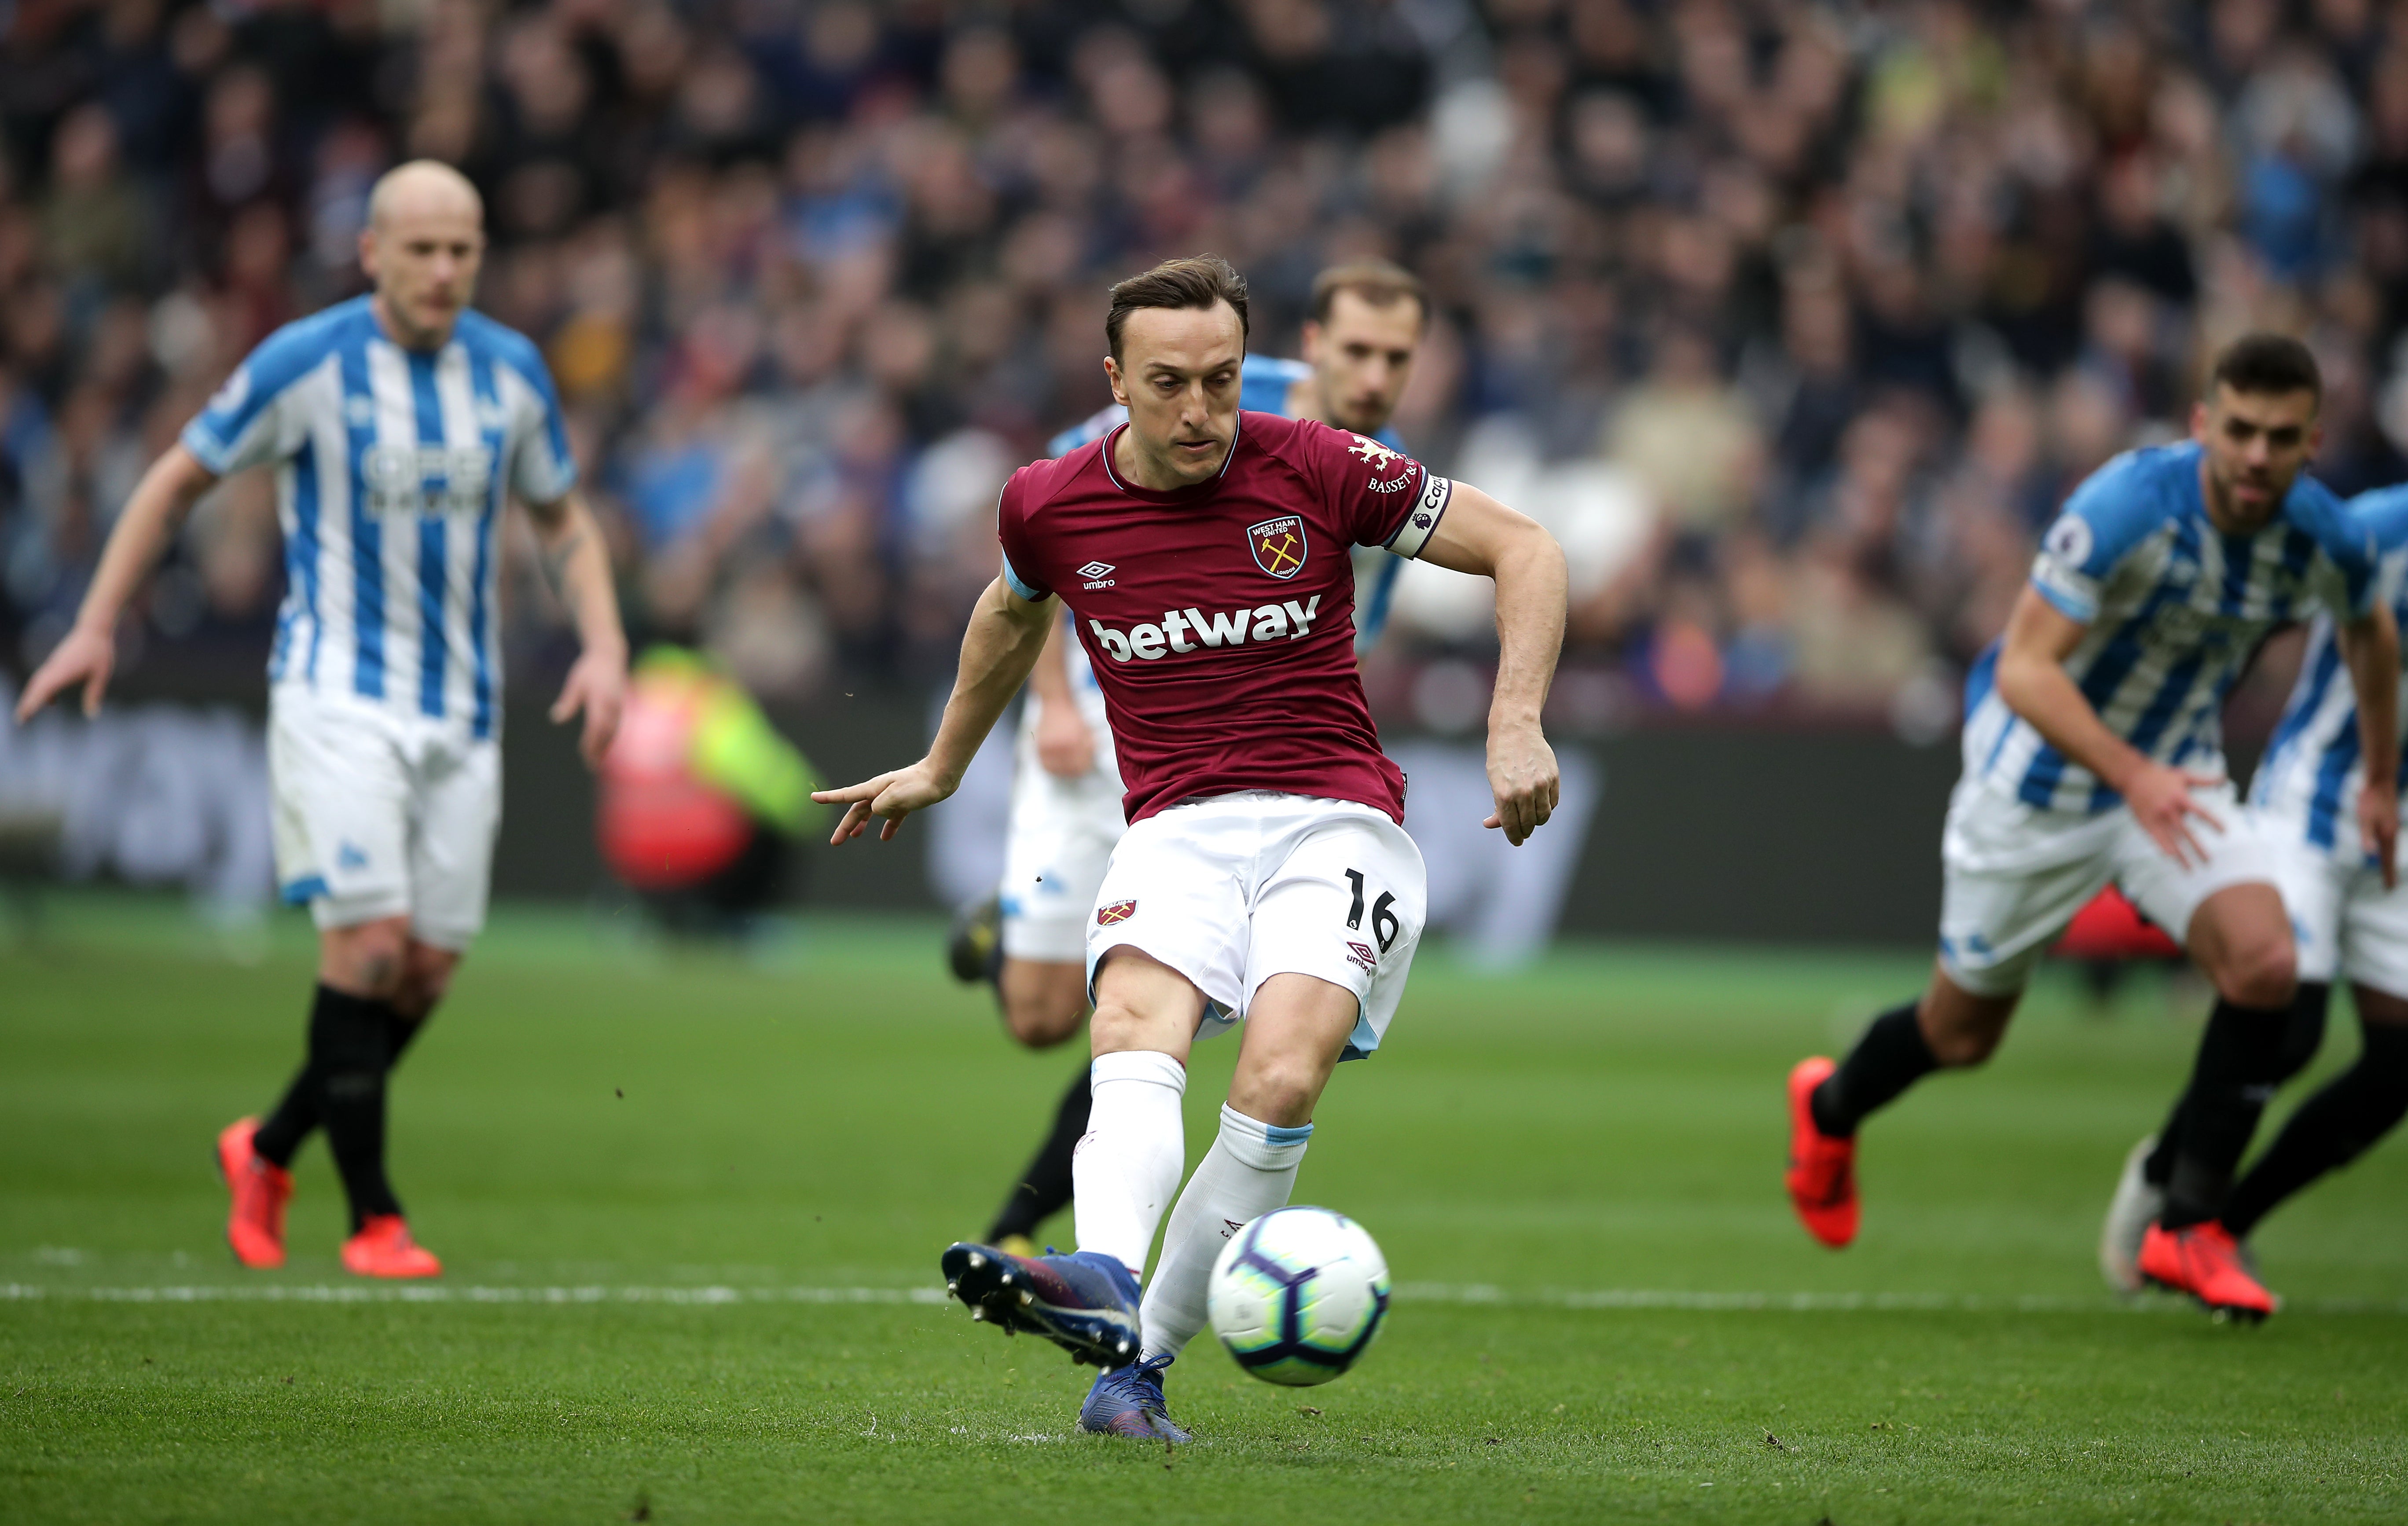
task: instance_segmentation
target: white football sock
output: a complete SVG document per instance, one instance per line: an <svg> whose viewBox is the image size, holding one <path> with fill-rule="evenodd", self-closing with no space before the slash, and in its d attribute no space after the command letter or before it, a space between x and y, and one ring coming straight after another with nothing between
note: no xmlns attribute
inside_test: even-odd
<svg viewBox="0 0 2408 1526"><path fill-rule="evenodd" d="M1140 1278L1154 1233L1179 1184L1184 1159L1182 1105L1187 1073L1177 1058L1160 1051L1120 1051L1097 1057L1092 1063L1090 1127L1076 1145L1072 1162L1076 1237L1079 1249L1113 1255Z"/></svg>
<svg viewBox="0 0 2408 1526"><path fill-rule="evenodd" d="M1147 1288L1142 1305L1143 1356L1176 1355L1206 1323L1209 1276L1226 1243L1252 1219L1287 1204L1313 1126L1268 1126L1223 1104L1217 1138L1189 1180L1173 1209L1153 1280Z"/></svg>

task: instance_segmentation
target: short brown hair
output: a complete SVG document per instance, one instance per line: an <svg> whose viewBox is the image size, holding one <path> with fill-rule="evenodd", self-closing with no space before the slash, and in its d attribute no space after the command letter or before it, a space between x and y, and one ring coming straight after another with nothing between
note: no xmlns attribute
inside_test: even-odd
<svg viewBox="0 0 2408 1526"><path fill-rule="evenodd" d="M1384 308L1408 298L1415 303L1423 325L1426 326L1431 309L1426 285L1412 272L1387 260L1367 259L1339 264L1323 270L1315 278L1312 289L1310 312L1313 322L1326 323L1339 292L1352 292L1371 307Z"/></svg>
<svg viewBox="0 0 2408 1526"><path fill-rule="evenodd" d="M2307 345L2292 335L2259 331L2243 335L2217 354L2209 377L2208 389L2211 394L2219 384L2238 392L2263 395L2305 391L2321 402L2321 370Z"/></svg>
<svg viewBox="0 0 2408 1526"><path fill-rule="evenodd" d="M1248 284L1245 277L1220 255L1207 254L1168 260L1139 275L1125 278L1111 288L1106 327L1109 352L1116 362L1120 359L1123 330L1128 314L1141 308L1208 310L1222 302L1228 303L1240 320L1242 342L1250 334Z"/></svg>

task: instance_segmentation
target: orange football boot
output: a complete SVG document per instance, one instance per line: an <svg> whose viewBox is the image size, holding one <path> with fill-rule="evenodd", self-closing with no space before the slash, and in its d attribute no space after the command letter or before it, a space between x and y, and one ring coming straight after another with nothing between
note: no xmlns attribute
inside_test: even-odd
<svg viewBox="0 0 2408 1526"><path fill-rule="evenodd" d="M216 1139L216 1159L220 1174L229 1191L231 1201L226 1237L239 1263L253 1270L280 1267L285 1260L286 1208L293 1190L292 1174L257 1154L253 1143L258 1120L247 1118L227 1126Z"/></svg>
<svg viewBox="0 0 2408 1526"><path fill-rule="evenodd" d="M2188 1294L2215 1315L2258 1323L2277 1309L2279 1302L2247 1268L2237 1242L2220 1223L2210 1220L2170 1232L2153 1221L2143 1236L2138 1265L2142 1279L2174 1291Z"/></svg>
<svg viewBox="0 0 2408 1526"><path fill-rule="evenodd" d="M404 1219L397 1215L378 1215L367 1218L361 1230L343 1244L341 1257L345 1269L358 1276L392 1278L429 1277L441 1274L439 1259L414 1242Z"/></svg>
<svg viewBox="0 0 2408 1526"><path fill-rule="evenodd" d="M1794 1207L1804 1226L1816 1240L1832 1248L1843 1248L1853 1241L1859 1225L1860 1205L1853 1176L1855 1138L1827 1135L1815 1125L1810 1103L1814 1090L1837 1069L1829 1058L1814 1057L1800 1062L1791 1072L1787 1082L1791 1139L1785 1182Z"/></svg>

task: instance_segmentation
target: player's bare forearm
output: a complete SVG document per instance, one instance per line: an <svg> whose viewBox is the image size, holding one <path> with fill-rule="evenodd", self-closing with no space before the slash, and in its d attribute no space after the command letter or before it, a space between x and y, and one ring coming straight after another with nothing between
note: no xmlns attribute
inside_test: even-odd
<svg viewBox="0 0 2408 1526"><path fill-rule="evenodd" d="M2361 749L2370 781L2397 778L2399 759L2398 698L2401 658L2399 633L2390 610L2379 604L2368 616L2344 625L2340 634L2357 700Z"/></svg>
<svg viewBox="0 0 2408 1526"><path fill-rule="evenodd" d="M2396 849L2399 828L2399 736L2398 700L2401 638L2389 608L2379 604L2368 616L2344 625L2340 634L2356 696L2365 777L2357 809L2363 849L2374 856L2386 888L2396 883Z"/></svg>
<svg viewBox="0 0 2408 1526"><path fill-rule="evenodd" d="M580 493L573 492L549 505L528 505L542 571L570 614L585 650L624 653L625 642L609 556L598 524Z"/></svg>
<svg viewBox="0 0 2408 1526"><path fill-rule="evenodd" d="M1000 577L981 594L965 633L956 680L926 758L942 780L954 787L1014 693L1031 678L1056 623L1057 600L1035 603L1020 598ZM1067 675L1063 677L1063 698L1068 699Z"/></svg>
<svg viewBox="0 0 2408 1526"><path fill-rule="evenodd" d="M584 720L580 749L590 766L598 767L615 734L625 699L627 651L608 553L598 526L580 494L573 492L548 505L528 505L543 572L569 611L579 632L581 651L549 714L556 724L582 712Z"/></svg>
<svg viewBox="0 0 2408 1526"><path fill-rule="evenodd" d="M22 722L65 688L82 681L86 714L96 713L113 664L113 634L117 621L191 506L219 479L179 442L162 454L148 470L120 513L72 628L28 681L16 713Z"/></svg>
<svg viewBox="0 0 2408 1526"><path fill-rule="evenodd" d="M1439 526L1422 550L1421 559L1461 572L1488 577L1495 582L1499 659L1489 720L1488 769L1498 809L1484 824L1501 828L1516 846L1548 820L1559 799L1560 778L1555 757L1543 735L1541 720L1557 661L1567 619L1568 576L1562 549L1542 527L1478 489L1457 482Z"/></svg>
<svg viewBox="0 0 2408 1526"><path fill-rule="evenodd" d="M880 838L890 841L904 816L943 801L956 790L970 761L1013 695L1031 676L1058 606L1054 599L1034 603L1019 598L1000 577L981 594L965 633L956 681L927 754L915 763L845 788L813 792L814 802L846 806L830 840L838 845L863 833L872 818L883 818Z"/></svg>
<svg viewBox="0 0 2408 1526"><path fill-rule="evenodd" d="M2034 727L2047 742L2115 790L2123 790L2134 772L2149 765L2149 760L2108 729L2063 666L2088 628L2059 610L2027 585L2014 608L2002 641L1995 677L1999 693L2009 708Z"/></svg>
<svg viewBox="0 0 2408 1526"><path fill-rule="evenodd" d="M1078 777L1094 767L1096 742L1071 692L1066 646L1073 638L1062 620L1049 620L1046 639L1028 678L1028 688L1038 706L1036 742L1039 765L1061 777Z"/></svg>
<svg viewBox="0 0 2408 1526"><path fill-rule="evenodd" d="M1029 690L1049 707L1069 704L1071 700L1066 645L1072 638L1066 633L1062 620L1048 621L1046 637L1026 681Z"/></svg>

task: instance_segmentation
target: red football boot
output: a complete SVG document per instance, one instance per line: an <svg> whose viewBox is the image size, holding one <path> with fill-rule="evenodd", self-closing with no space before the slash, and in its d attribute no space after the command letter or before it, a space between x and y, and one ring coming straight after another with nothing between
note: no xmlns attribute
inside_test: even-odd
<svg viewBox="0 0 2408 1526"><path fill-rule="evenodd" d="M1815 1125L1811 1107L1812 1093L1837 1067L1829 1058L1814 1057L1800 1062L1788 1076L1788 1091L1791 1140L1785 1181L1794 1207L1804 1226L1816 1240L1835 1249L1849 1246L1857 1232L1861 1209L1853 1177L1855 1138L1827 1135Z"/></svg>
<svg viewBox="0 0 2408 1526"><path fill-rule="evenodd" d="M369 1216L359 1232L345 1242L340 1255L345 1268L357 1276L393 1278L426 1277L440 1275L441 1264L436 1256L415 1243L404 1219L398 1215Z"/></svg>
<svg viewBox="0 0 2408 1526"><path fill-rule="evenodd" d="M242 1266L260 1270L279 1267L284 1263L286 1208L294 1187L291 1174L257 1154L252 1142L258 1120L246 1118L225 1127L216 1141L216 1163L232 1199L225 1236Z"/></svg>
<svg viewBox="0 0 2408 1526"><path fill-rule="evenodd" d="M2172 1231L2152 1222L2143 1238L2138 1264L2143 1280L2193 1297L2214 1314L2256 1323L2276 1310L2280 1302L2249 1271L2237 1242L2220 1223L2208 1221Z"/></svg>

